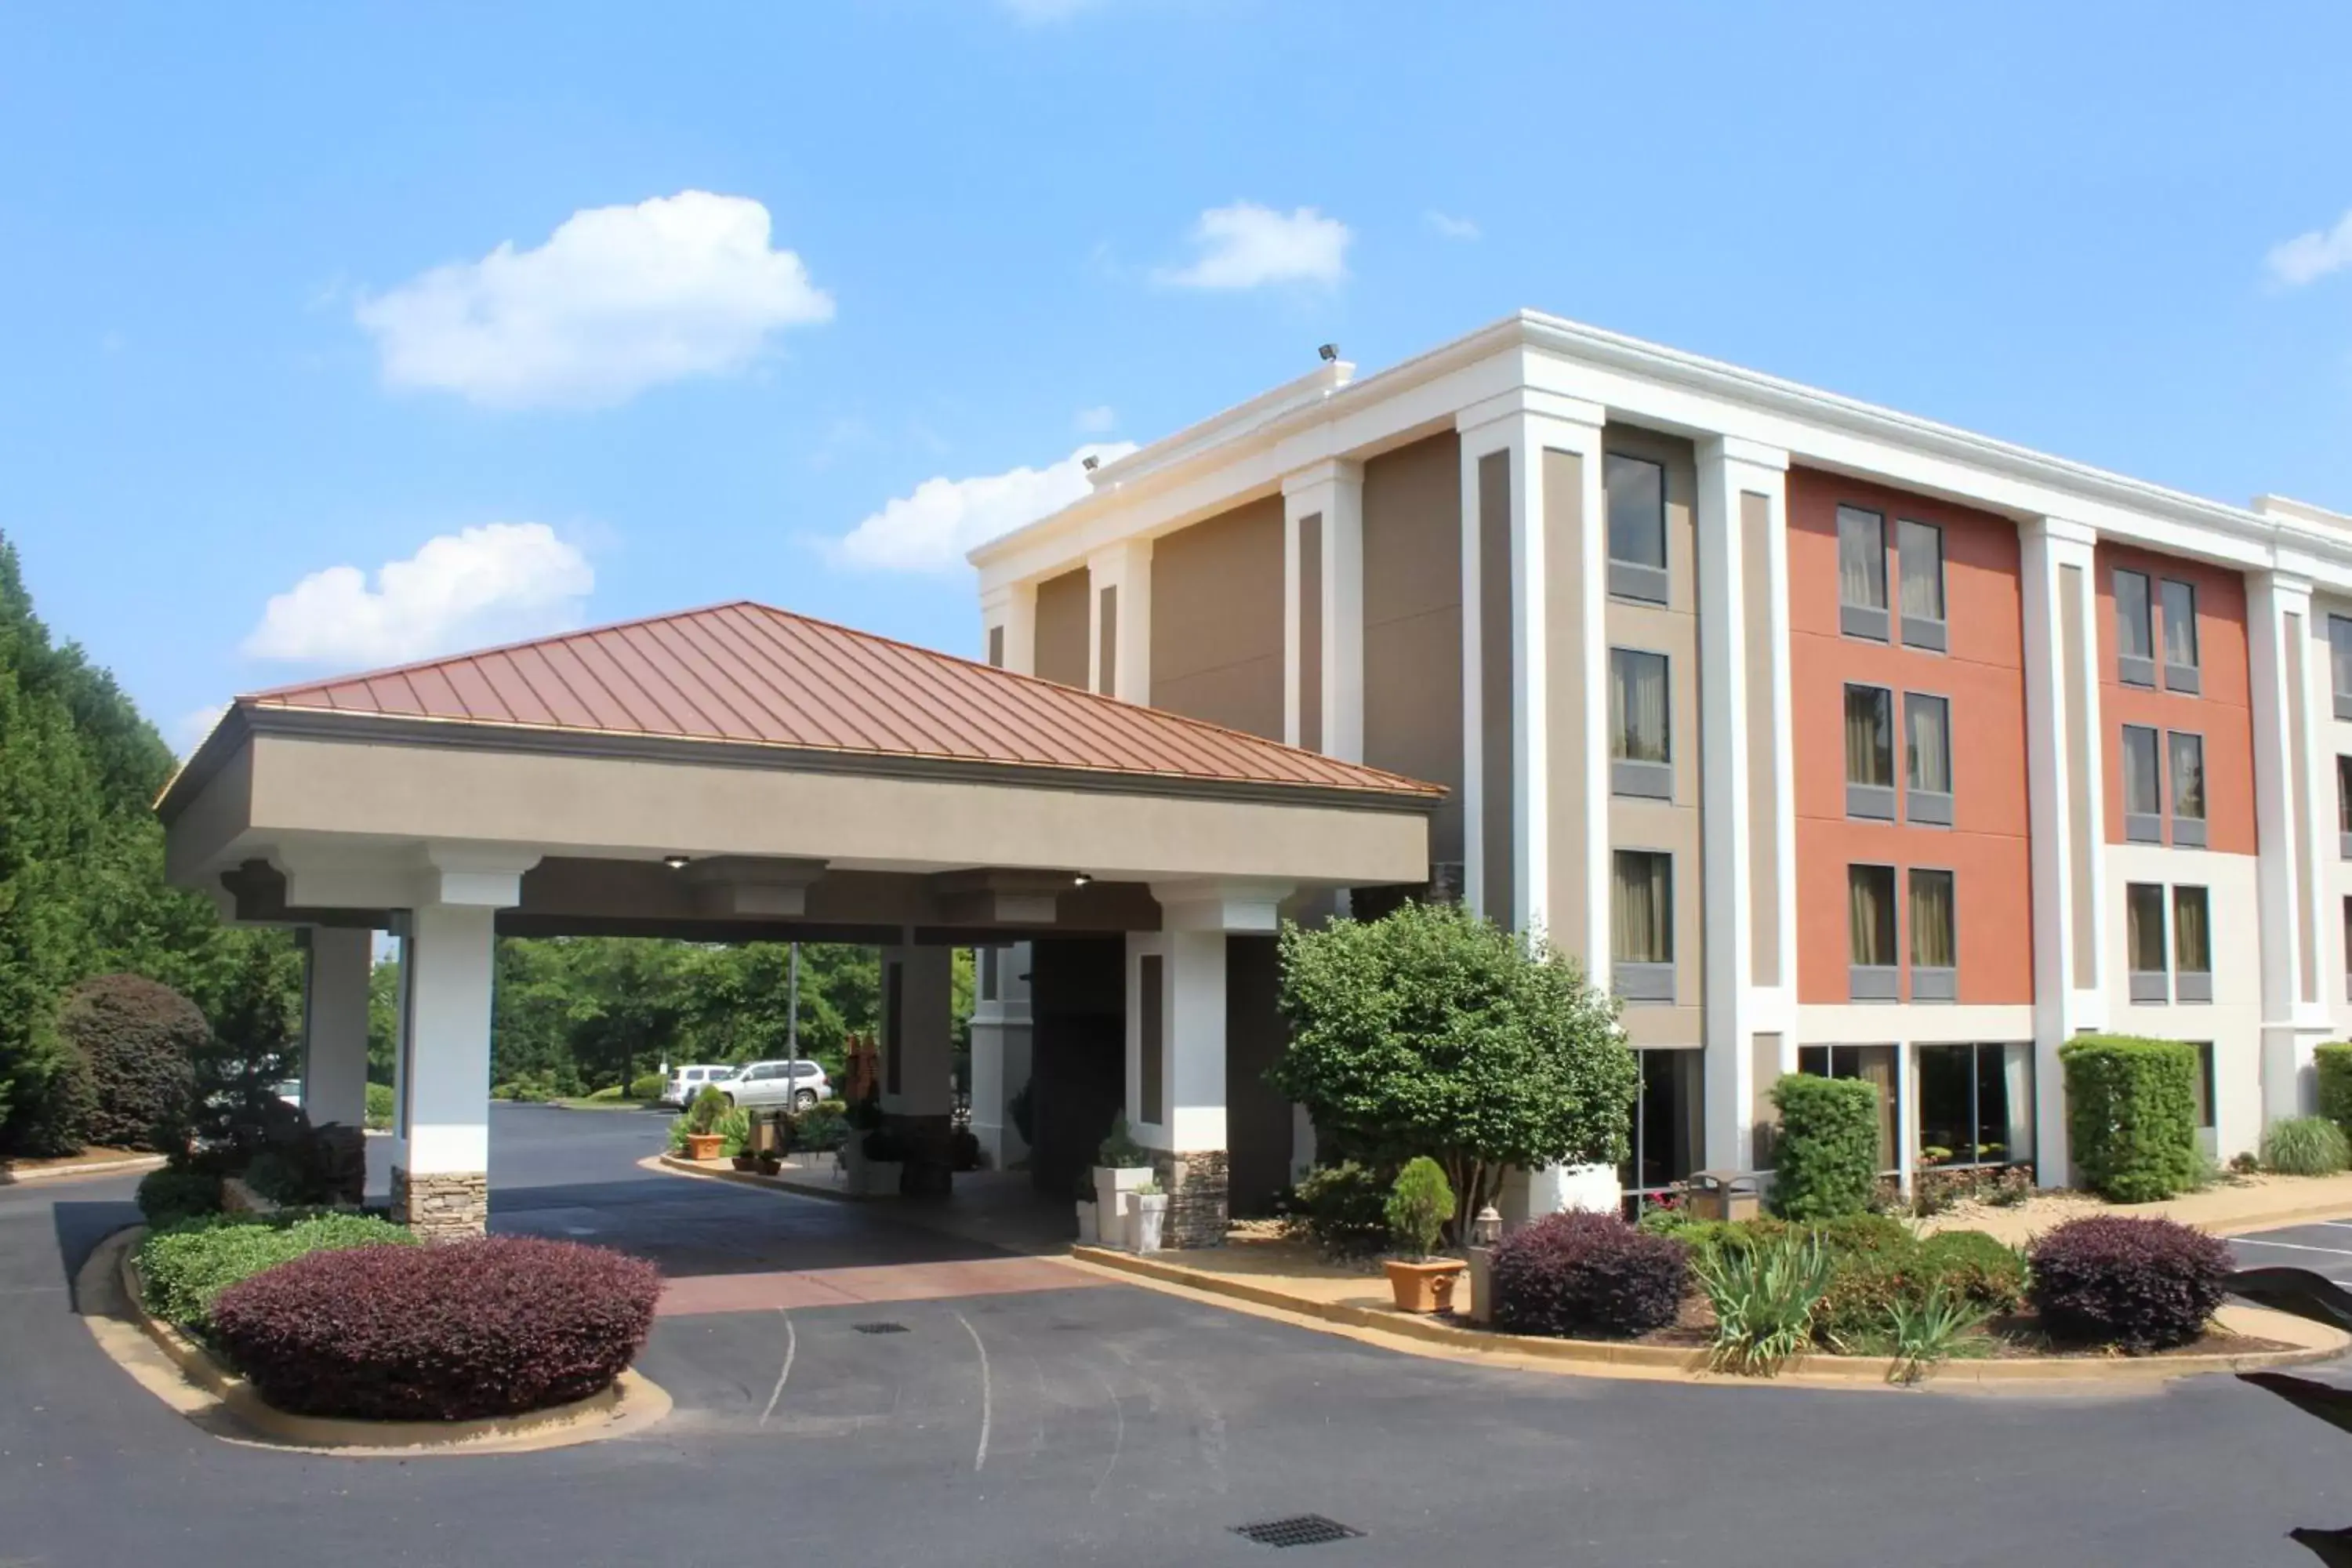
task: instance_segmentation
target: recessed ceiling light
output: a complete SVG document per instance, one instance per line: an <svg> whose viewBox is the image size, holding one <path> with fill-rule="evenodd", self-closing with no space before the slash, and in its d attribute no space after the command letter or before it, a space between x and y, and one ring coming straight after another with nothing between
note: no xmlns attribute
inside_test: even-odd
<svg viewBox="0 0 2352 1568"><path fill-rule="evenodd" d="M1073 881L1074 886L1082 887L1088 885L1094 880L1090 874L1081 872L1075 875Z"/></svg>
<svg viewBox="0 0 2352 1568"><path fill-rule="evenodd" d="M689 857L677 854L663 857L663 864L673 870L684 869L689 863Z"/></svg>

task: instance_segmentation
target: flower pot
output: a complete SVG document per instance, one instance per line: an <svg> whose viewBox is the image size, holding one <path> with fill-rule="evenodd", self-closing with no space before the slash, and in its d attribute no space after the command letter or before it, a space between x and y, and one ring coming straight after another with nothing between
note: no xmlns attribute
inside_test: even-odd
<svg viewBox="0 0 2352 1568"><path fill-rule="evenodd" d="M733 1156L731 1164L738 1173L751 1173L757 1170L760 1163L758 1157L749 1152Z"/></svg>
<svg viewBox="0 0 2352 1568"><path fill-rule="evenodd" d="M756 1168L759 1173L769 1176L775 1176L781 1173L783 1165L781 1158L773 1156L761 1156L756 1162Z"/></svg>
<svg viewBox="0 0 2352 1568"><path fill-rule="evenodd" d="M1097 1203L1090 1200L1080 1200L1074 1203L1077 1226L1076 1244L1083 1246L1098 1245Z"/></svg>
<svg viewBox="0 0 2352 1568"><path fill-rule="evenodd" d="M686 1152L689 1159L698 1162L714 1161L719 1157L724 1144L723 1136L718 1133L689 1133L685 1136Z"/></svg>
<svg viewBox="0 0 2352 1568"><path fill-rule="evenodd" d="M1126 1240L1129 1249L1139 1254L1155 1253L1161 1249L1168 1198L1164 1194L1135 1193L1129 1195Z"/></svg>
<svg viewBox="0 0 2352 1568"><path fill-rule="evenodd" d="M1125 1246L1127 1216L1134 1191L1150 1183L1155 1173L1150 1166L1130 1167L1095 1167L1094 1175L1097 1191L1098 1235L1107 1245Z"/></svg>
<svg viewBox="0 0 2352 1568"><path fill-rule="evenodd" d="M1398 1310L1426 1315L1449 1309L1454 1286L1465 1264L1459 1258L1437 1258L1417 1261L1390 1259L1383 1265Z"/></svg>

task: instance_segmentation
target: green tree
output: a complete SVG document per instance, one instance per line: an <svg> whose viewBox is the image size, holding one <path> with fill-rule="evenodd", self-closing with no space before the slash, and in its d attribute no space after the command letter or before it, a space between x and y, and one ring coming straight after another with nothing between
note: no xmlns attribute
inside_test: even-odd
<svg viewBox="0 0 2352 1568"><path fill-rule="evenodd" d="M1276 1089L1309 1109L1319 1135L1337 1149L1391 1168L1422 1154L1436 1160L1448 1175L1461 1223L1494 1199L1505 1169L1618 1162L1624 1158L1639 1068L1617 1025L1613 1001L1539 937L1513 935L1454 906L1407 904L1379 921L1337 921L1317 931L1286 925L1280 939L1282 1012L1292 1028L1291 1045L1267 1074Z"/></svg>

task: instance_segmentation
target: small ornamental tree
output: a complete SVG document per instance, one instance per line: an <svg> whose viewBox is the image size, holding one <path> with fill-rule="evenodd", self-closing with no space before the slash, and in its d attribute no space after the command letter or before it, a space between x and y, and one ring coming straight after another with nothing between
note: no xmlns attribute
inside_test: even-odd
<svg viewBox="0 0 2352 1568"><path fill-rule="evenodd" d="M1780 1116L1780 1131L1773 1142L1775 1173L1772 1198L1774 1211L1785 1218L1811 1221L1864 1214L1874 1191L1879 1165L1880 1107L1877 1088L1864 1080L1789 1073L1776 1081L1770 1095Z"/></svg>
<svg viewBox="0 0 2352 1568"><path fill-rule="evenodd" d="M58 1021L58 1033L79 1055L86 1071L89 1098L82 1131L92 1144L128 1149L176 1149L184 1141L194 1088L194 1061L210 1039L209 1026L195 1005L170 987L134 973L95 976L76 988L62 1005Z"/></svg>
<svg viewBox="0 0 2352 1568"><path fill-rule="evenodd" d="M1617 1024L1613 1001L1538 936L1516 936L1454 906L1407 903L1378 921L1337 921L1316 931L1287 925L1281 937L1281 1009L1291 1028L1290 1047L1267 1073L1274 1089L1309 1110L1321 1138L1370 1164L1395 1169L1415 1156L1428 1155L1444 1169L1454 1195L1457 1227L1494 1200L1506 1169L1619 1163L1623 1159L1639 1069Z"/></svg>
<svg viewBox="0 0 2352 1568"><path fill-rule="evenodd" d="M1444 1227L1454 1211L1454 1195L1441 1167L1431 1159L1423 1155L1409 1162L1395 1180L1385 1205L1385 1215L1392 1237L1405 1255L1415 1259L1428 1258L1436 1253Z"/></svg>

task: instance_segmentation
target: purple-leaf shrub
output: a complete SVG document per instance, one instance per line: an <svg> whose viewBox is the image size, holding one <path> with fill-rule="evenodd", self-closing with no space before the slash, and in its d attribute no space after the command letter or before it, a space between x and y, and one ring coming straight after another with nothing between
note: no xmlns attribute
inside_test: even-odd
<svg viewBox="0 0 2352 1568"><path fill-rule="evenodd" d="M1492 1262L1496 1327L1510 1332L1562 1336L1631 1337L1664 1326L1675 1319L1688 1285L1687 1250L1680 1240L1637 1230L1612 1213L1569 1212L1547 1216L1507 1237L1496 1248Z"/></svg>
<svg viewBox="0 0 2352 1568"><path fill-rule="evenodd" d="M2061 1340L2151 1351L2195 1341L2222 1300L2232 1262L2226 1245L2219 1238L2168 1219L2093 1215L2064 1223L2040 1238L2031 1249L2029 1299L2047 1332Z"/></svg>

